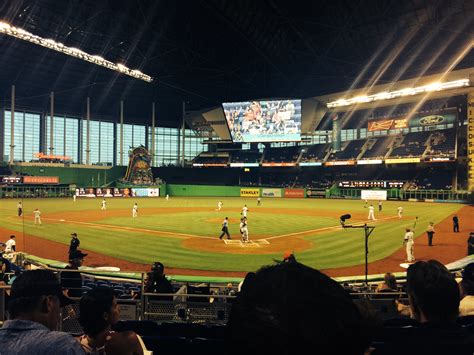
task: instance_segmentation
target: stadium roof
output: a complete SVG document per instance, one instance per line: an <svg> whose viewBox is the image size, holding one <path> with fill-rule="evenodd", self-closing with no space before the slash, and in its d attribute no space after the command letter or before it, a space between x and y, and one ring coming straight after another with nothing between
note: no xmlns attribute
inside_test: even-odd
<svg viewBox="0 0 474 355"><path fill-rule="evenodd" d="M360 87L388 84L400 80L447 71L458 54L474 39L474 1L378 0L354 1L330 0L315 1L251 0L162 0L63 0L18 0L3 2L0 6L0 20L44 38L50 39L141 71L154 79L149 83L19 39L0 34L0 91L3 105L9 105L11 85L16 85L17 107L49 111L49 92L55 91L56 113L81 114L85 112L86 97L91 96L93 117L104 117L117 120L120 100L125 100L125 122L150 122L151 102L157 102L157 122L176 127L181 119L182 101L191 111L214 107L225 101L236 101L254 98L285 97L307 98ZM473 49L455 66L455 70L474 66Z"/></svg>

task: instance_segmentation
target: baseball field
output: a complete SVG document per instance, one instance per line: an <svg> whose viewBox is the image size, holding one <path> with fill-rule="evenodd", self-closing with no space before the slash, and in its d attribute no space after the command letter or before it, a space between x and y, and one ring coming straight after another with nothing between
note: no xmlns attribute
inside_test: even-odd
<svg viewBox="0 0 474 355"><path fill-rule="evenodd" d="M23 199L23 217L17 217L17 200L1 200L0 208L1 241L6 241L12 232L17 236L17 249L45 258L66 261L71 232L76 232L81 242L80 249L89 254L84 264L94 266L118 266L122 269L143 270L151 263L158 260L164 263L170 272L240 275L282 258L286 251L294 252L299 261L316 268L330 271L333 275L362 273L365 256L365 239L362 229L342 229L339 220L340 215L349 213L353 217L345 224L360 225L366 222L376 227L369 239L369 260L372 273L386 271L401 271L399 264L404 262L405 254L402 245L405 227L413 228L417 217L415 233L415 259L435 258L448 263L466 255L465 243L468 229L472 229L474 208L460 204L384 201L382 212L374 202L376 221L367 222L368 210L361 200L290 199L262 199L262 205L258 206L255 198L222 198L223 206L221 211L217 211L218 198L194 198L172 197L167 201L163 198L107 198L107 210L101 210L101 199L78 198L76 202L72 199ZM248 205L248 224L250 244L240 243L239 223L243 205ZM218 240L224 217L229 217L232 240ZM425 231L430 221L435 223L434 247L428 248ZM460 216L461 233L451 234L451 219L454 213ZM37 207L41 212L42 226L34 225L33 211ZM138 202L138 217L132 219L132 206ZM396 211L399 206L403 206L403 218L399 218Z"/></svg>

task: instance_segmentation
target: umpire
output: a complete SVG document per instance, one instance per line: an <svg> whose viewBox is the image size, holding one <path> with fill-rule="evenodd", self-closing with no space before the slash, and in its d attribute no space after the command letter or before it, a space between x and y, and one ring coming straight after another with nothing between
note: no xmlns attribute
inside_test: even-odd
<svg viewBox="0 0 474 355"><path fill-rule="evenodd" d="M71 235L72 237L69 248L69 260L73 259L74 254L75 255L80 244L80 241L77 236L77 233L72 233Z"/></svg>
<svg viewBox="0 0 474 355"><path fill-rule="evenodd" d="M231 237L228 230L228 217L225 217L222 224L222 232L219 238L220 239L222 240L223 236L226 235L227 235L227 239L231 239Z"/></svg>

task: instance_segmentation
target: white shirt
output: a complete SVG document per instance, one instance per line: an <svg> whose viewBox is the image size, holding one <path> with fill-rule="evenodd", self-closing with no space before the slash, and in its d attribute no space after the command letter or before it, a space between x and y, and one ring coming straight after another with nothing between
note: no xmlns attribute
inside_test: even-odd
<svg viewBox="0 0 474 355"><path fill-rule="evenodd" d="M248 209L247 207L243 207L242 211L243 213L247 213Z"/></svg>
<svg viewBox="0 0 474 355"><path fill-rule="evenodd" d="M413 242L414 234L411 230L410 232L406 232L405 235L404 240L407 242Z"/></svg>
<svg viewBox="0 0 474 355"><path fill-rule="evenodd" d="M399 207L397 208L398 212L402 212L403 211L403 207Z"/></svg>
<svg viewBox="0 0 474 355"><path fill-rule="evenodd" d="M136 204L135 206L134 204L133 211L137 211L138 210L138 206Z"/></svg>
<svg viewBox="0 0 474 355"><path fill-rule="evenodd" d="M369 207L369 212L373 213L374 211L374 207L372 206Z"/></svg>
<svg viewBox="0 0 474 355"><path fill-rule="evenodd" d="M35 210L34 213L35 218L39 218L41 214L42 213L38 210Z"/></svg>
<svg viewBox="0 0 474 355"><path fill-rule="evenodd" d="M218 202L218 207L221 207L222 206L222 202Z"/></svg>
<svg viewBox="0 0 474 355"><path fill-rule="evenodd" d="M104 199L102 202L102 206L105 206L106 205L106 201Z"/></svg>
<svg viewBox="0 0 474 355"><path fill-rule="evenodd" d="M18 209L22 208L22 203L18 203L17 208L20 208Z"/></svg>
<svg viewBox="0 0 474 355"><path fill-rule="evenodd" d="M13 252L12 246L16 246L16 241L14 239L10 239L4 244L6 244L5 251L6 253L10 253Z"/></svg>

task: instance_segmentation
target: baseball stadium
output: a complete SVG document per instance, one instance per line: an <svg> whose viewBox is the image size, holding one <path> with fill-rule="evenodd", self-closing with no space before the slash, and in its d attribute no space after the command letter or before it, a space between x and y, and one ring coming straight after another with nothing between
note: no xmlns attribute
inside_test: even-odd
<svg viewBox="0 0 474 355"><path fill-rule="evenodd" d="M135 330L145 353L190 353L221 354L225 343L240 344L237 336L224 337L225 328L235 327L232 306L240 308L248 275L259 278L263 267L284 268L288 264L314 269L347 293L354 304L364 304L381 320L398 319L394 327L414 326L417 312L405 315L414 296L410 292L410 269L435 262L461 285L474 258L474 10L470 2L378 1L359 6L341 1L303 7L287 1L161 1L114 2L34 0L0 5L1 80L0 135L0 243L2 247L2 285L0 289L0 322L10 322L7 300L14 297L14 280L34 270L49 270L59 279L66 295L75 301L72 315L61 308L60 331L77 335L87 332L78 313L81 298L99 288L111 288L122 313L116 330ZM389 354L390 338L382 331L368 343L379 354ZM377 290L389 274L398 281L393 294L381 298ZM463 319L462 330L474 334L474 309ZM169 289L148 287L157 273L171 285ZM73 286L63 283L69 273L76 277Z"/></svg>

